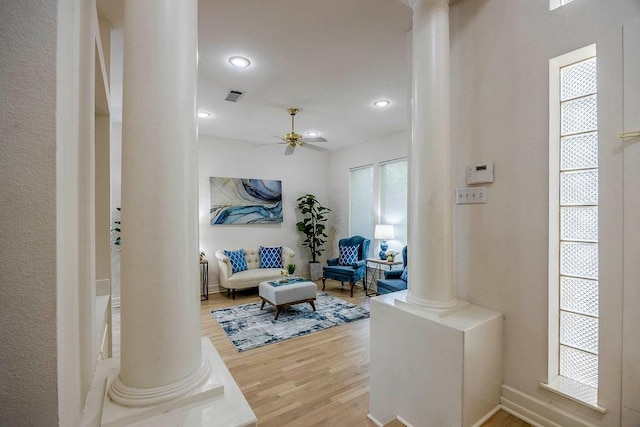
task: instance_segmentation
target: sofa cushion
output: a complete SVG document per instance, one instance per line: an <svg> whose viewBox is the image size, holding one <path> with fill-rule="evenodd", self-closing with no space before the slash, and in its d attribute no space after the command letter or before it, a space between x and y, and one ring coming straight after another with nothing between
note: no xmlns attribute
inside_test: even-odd
<svg viewBox="0 0 640 427"><path fill-rule="evenodd" d="M227 287L235 289L241 289L258 286L260 282L269 280L280 279L281 277L281 269L263 269L258 268L254 269L250 269L233 274L228 280Z"/></svg>
<svg viewBox="0 0 640 427"><path fill-rule="evenodd" d="M247 264L244 255L244 249L239 249L234 251L230 251L224 250L224 254L228 256L232 266L232 273L236 273L238 272L247 270Z"/></svg>
<svg viewBox="0 0 640 427"><path fill-rule="evenodd" d="M355 245L353 246L342 246L338 249L340 249L340 253L338 261L338 264L344 266L350 266L358 261L358 250L360 245Z"/></svg>
<svg viewBox="0 0 640 427"><path fill-rule="evenodd" d="M383 294L391 293L407 289L407 282L399 279L377 279L377 293L382 295Z"/></svg>
<svg viewBox="0 0 640 427"><path fill-rule="evenodd" d="M260 268L282 268L282 247L266 247L260 246Z"/></svg>

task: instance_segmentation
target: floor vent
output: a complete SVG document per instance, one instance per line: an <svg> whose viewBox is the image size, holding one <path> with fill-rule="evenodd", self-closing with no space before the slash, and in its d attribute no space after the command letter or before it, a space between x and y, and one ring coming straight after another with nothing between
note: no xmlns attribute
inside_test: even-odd
<svg viewBox="0 0 640 427"><path fill-rule="evenodd" d="M226 98L224 99L227 101L233 102L237 102L239 99L239 98L245 93L240 91L234 90L230 90Z"/></svg>

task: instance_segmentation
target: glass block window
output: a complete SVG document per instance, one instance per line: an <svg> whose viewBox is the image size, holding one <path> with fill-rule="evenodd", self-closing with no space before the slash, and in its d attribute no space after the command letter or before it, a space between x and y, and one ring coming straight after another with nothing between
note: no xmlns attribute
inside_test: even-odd
<svg viewBox="0 0 640 427"><path fill-rule="evenodd" d="M557 171L558 204L550 214L557 217L560 230L557 234L558 254L550 254L550 259L555 256L558 267L557 287L559 296L557 332L559 349L550 349L558 358L558 375L593 388L598 387L598 332L599 328L598 307L598 144L597 83L597 60L594 57L559 68L559 131L557 147ZM563 5L570 0L562 0Z"/></svg>

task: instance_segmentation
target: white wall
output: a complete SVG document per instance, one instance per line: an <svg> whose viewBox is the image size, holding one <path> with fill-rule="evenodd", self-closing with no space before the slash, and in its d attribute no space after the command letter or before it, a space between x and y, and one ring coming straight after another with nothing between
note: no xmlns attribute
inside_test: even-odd
<svg viewBox="0 0 640 427"><path fill-rule="evenodd" d="M394 133L329 153L329 174L328 179L329 199L329 205L333 210L332 224L335 229L335 239L331 240L327 248L329 257L338 257L338 239L350 236L349 229L349 187L350 177L349 172L351 168L368 165L374 165L374 195L378 193L378 177L377 168L380 162L407 157L410 140L410 131L406 130ZM407 242L389 241L389 248L400 252ZM371 250L375 255L379 250L379 241L373 239L373 236L363 236L371 238ZM377 206L376 207L376 218L379 214Z"/></svg>
<svg viewBox="0 0 640 427"><path fill-rule="evenodd" d="M209 286L215 286L219 283L217 262L214 253L220 249L234 249L251 246L282 245L292 248L296 253L294 260L297 266L297 274L308 274L308 263L310 256L307 249L301 246L303 239L301 234L297 232L296 223L301 219L295 199L308 193L314 194L326 207L335 208L328 203L327 188L326 184L328 177L328 154L298 147L291 156L284 156L284 146L280 145L255 146L251 143L243 141L224 139L201 135L199 139L199 207L200 247L204 250L209 261ZM213 227L209 223L210 194L209 177L226 177L282 180L284 223L274 224L218 225Z"/></svg>
<svg viewBox="0 0 640 427"><path fill-rule="evenodd" d="M620 425L621 401L621 372L622 290L622 152L616 132L621 131L622 97L622 24L640 18L640 5L634 0L601 1L595 0L578 0L553 11L548 11L548 1L466 0L454 3L451 8L452 157L456 186L464 185L464 166L483 161L495 161L495 183L488 188L488 205L455 206L455 281L457 298L505 312L505 343L504 383L528 396L602 426ZM599 78L600 177L600 281L601 285L600 374L600 404L608 410L602 415L540 388L538 383L547 379L547 340L548 172L548 67L549 59L592 43L597 43ZM623 357L638 360L638 352L628 351Z"/></svg>
<svg viewBox="0 0 640 427"><path fill-rule="evenodd" d="M2 135L0 151L0 235L4 243L0 259L0 366L0 420L9 421L16 425L58 425L58 397L56 275L56 79L57 1L43 0L28 2L2 2L0 17L0 94L0 127ZM27 402L37 402L37 412Z"/></svg>

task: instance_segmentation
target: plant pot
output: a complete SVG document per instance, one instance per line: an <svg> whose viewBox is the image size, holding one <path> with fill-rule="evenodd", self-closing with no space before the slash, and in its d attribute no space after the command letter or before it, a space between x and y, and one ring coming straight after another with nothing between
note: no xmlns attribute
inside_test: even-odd
<svg viewBox="0 0 640 427"><path fill-rule="evenodd" d="M309 265L309 269L311 281L316 281L322 277L322 268L320 263L318 262L310 262Z"/></svg>

